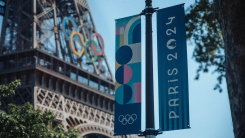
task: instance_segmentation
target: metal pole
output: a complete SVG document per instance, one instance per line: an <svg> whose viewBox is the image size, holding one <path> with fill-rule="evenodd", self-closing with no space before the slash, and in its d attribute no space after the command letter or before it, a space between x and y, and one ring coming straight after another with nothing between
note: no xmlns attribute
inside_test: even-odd
<svg viewBox="0 0 245 138"><path fill-rule="evenodd" d="M142 11L140 15L145 15L146 17L146 79L145 77L146 81L146 96L146 129L145 131L140 133L138 136L144 136L147 138L154 138L158 135L163 133L158 130L155 130L154 107L154 97L153 78L153 57L152 38L152 15L158 7L157 8L153 8L152 5L152 0L147 0L145 1L146 5L145 9Z"/></svg>
<svg viewBox="0 0 245 138"><path fill-rule="evenodd" d="M152 4L152 0L147 0L145 1L146 5L145 9L146 25L146 90L146 113L146 131L153 131L155 130L154 115L154 97L153 78L153 58L152 39L152 14L154 10L153 11ZM150 134L146 134L146 138L155 138L155 135Z"/></svg>

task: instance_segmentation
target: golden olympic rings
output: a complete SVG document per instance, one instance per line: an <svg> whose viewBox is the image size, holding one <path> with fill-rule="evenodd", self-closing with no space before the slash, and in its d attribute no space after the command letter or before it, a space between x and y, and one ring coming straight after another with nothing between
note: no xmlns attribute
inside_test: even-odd
<svg viewBox="0 0 245 138"><path fill-rule="evenodd" d="M74 49L73 44L73 39L74 35L78 34L78 35L81 39L82 40L82 44L84 45L84 40L82 36L79 32L74 31L71 35L70 38L70 43L72 50L75 54L79 56L79 55L83 54L85 48L83 46L82 49L80 53L79 53Z"/></svg>

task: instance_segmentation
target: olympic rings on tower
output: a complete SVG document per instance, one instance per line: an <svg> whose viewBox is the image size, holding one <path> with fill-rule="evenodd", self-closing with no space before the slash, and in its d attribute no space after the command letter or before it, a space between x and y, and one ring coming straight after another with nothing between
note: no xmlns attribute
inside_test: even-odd
<svg viewBox="0 0 245 138"><path fill-rule="evenodd" d="M79 53L74 49L73 44L73 40L72 42L74 35L78 34L82 41L83 46L84 44L84 40L82 36L79 32L73 32L71 35L70 40L71 38L70 43L71 47L73 52L77 55L79 55L83 54L84 50L84 46L82 49L80 53Z"/></svg>
<svg viewBox="0 0 245 138"><path fill-rule="evenodd" d="M70 38L67 33L66 30L65 22L68 20L70 20L72 22L73 26L75 29L76 32L77 30L77 26L73 18L71 17L67 17L63 20L63 24L62 28L63 32L65 35L66 39L70 40ZM76 40L77 36L77 34L73 39L73 41ZM74 30L73 29L73 31L74 31Z"/></svg>
<svg viewBox="0 0 245 138"><path fill-rule="evenodd" d="M88 49L87 44L91 41L93 44L93 46L94 44L97 49L97 46L94 40L89 39L89 41L88 39L85 43L85 54L87 58L90 62L93 62L97 60L98 56L97 54L96 54L94 59L92 60L89 56L87 52L87 47Z"/></svg>
<svg viewBox="0 0 245 138"><path fill-rule="evenodd" d="M94 44L92 44L94 52L98 55L100 56L103 55L104 51L104 42L100 34L96 33L95 33L92 38L93 40L95 36L97 36L101 39L102 43L102 49L101 53L98 53L95 47L94 48Z"/></svg>
<svg viewBox="0 0 245 138"><path fill-rule="evenodd" d="M81 32L80 31L82 28L86 31L84 32L88 35L86 35L87 39L91 39L90 33L87 27L83 25L84 26L79 26L77 30L77 32ZM84 46L84 43L81 42L81 39L78 39L79 44L82 46Z"/></svg>
<svg viewBox="0 0 245 138"><path fill-rule="evenodd" d="M102 56L104 52L104 43L103 39L100 34L96 33L93 34L92 39L89 31L87 27L83 25L84 26L78 26L77 28L77 25L72 17L67 17L63 20L62 29L65 36L70 42L69 41L72 50L75 54L79 56L80 55L84 53L84 50L87 58L90 62L95 62L97 60L98 56ZM72 22L73 28L74 28L70 36L67 34L66 29L66 21L68 21L68 20ZM78 42L82 47L82 48L81 52L77 52L74 48L73 46L73 42L75 41L78 40ZM93 59L91 59L88 53L88 51L89 43L92 43L92 48L89 49L94 51L95 55ZM98 48L99 48L94 40L94 38L96 35L99 42L100 40L102 44L101 46L102 48L100 53L97 49ZM83 30L87 33L85 34L87 38L84 45L84 39L80 32L81 29L85 29ZM80 37L77 37L78 36Z"/></svg>

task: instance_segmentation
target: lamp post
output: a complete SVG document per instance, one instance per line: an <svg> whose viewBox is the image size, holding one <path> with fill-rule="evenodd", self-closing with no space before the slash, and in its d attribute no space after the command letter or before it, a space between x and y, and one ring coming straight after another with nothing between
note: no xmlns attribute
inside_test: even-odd
<svg viewBox="0 0 245 138"><path fill-rule="evenodd" d="M146 130L155 130L155 125L154 120L155 122L154 115L154 96L153 77L153 57L152 38L152 14L154 13L154 9L152 7L152 0L147 0L145 1L146 5L145 9L146 25L146 86L145 84L146 90L145 88L146 94ZM155 137L156 136L149 135L145 136L151 138Z"/></svg>
<svg viewBox="0 0 245 138"><path fill-rule="evenodd" d="M154 107L154 96L153 77L153 57L152 38L152 14L156 11L154 10L158 8L152 8L152 0L147 0L145 1L146 5L145 8L142 12L141 15L145 15L146 19L146 71L146 86L145 84L146 90L145 88L146 93L145 98L146 96L146 130L139 135L140 136L146 136L146 138L155 138L157 134L162 134L157 130L155 130Z"/></svg>

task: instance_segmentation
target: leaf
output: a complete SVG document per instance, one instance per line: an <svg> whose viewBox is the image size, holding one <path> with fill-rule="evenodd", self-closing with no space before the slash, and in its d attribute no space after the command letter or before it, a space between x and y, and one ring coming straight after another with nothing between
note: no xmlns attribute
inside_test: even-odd
<svg viewBox="0 0 245 138"><path fill-rule="evenodd" d="M67 136L69 135L74 137L78 137L79 135L78 130L77 130L73 128L67 132L64 132L64 130L63 126L59 125L55 128L53 128L49 125L52 121L56 120L56 116L55 115L52 111L48 111L42 114L40 110L35 110L31 104L27 102L22 106L17 106L13 104L8 104L9 110L9 114L1 110L0 111L0 137L23 137L27 138L34 137L54 137L52 136L61 137ZM4 91L0 91L1 92L0 94L6 95L10 92L11 93L9 89L5 89L6 88L10 88L14 90L18 83L18 81L13 81L15 82L11 82L8 86L10 87L5 87L4 86ZM3 88L3 85L1 85L0 88Z"/></svg>
<svg viewBox="0 0 245 138"><path fill-rule="evenodd" d="M187 40L191 41L190 42L190 45L195 45L193 55L194 60L199 64L200 64L200 66L197 70L197 76L194 78L198 80L200 75L199 72L208 72L211 67L215 67L214 73L218 73L219 74L218 78L218 85L222 84L222 82L225 76L225 64L224 45L221 30L217 20L215 20L212 9L212 0L196 0L194 4L187 8L186 15L186 26ZM220 91L222 91L221 87L216 87L218 88L214 87Z"/></svg>

